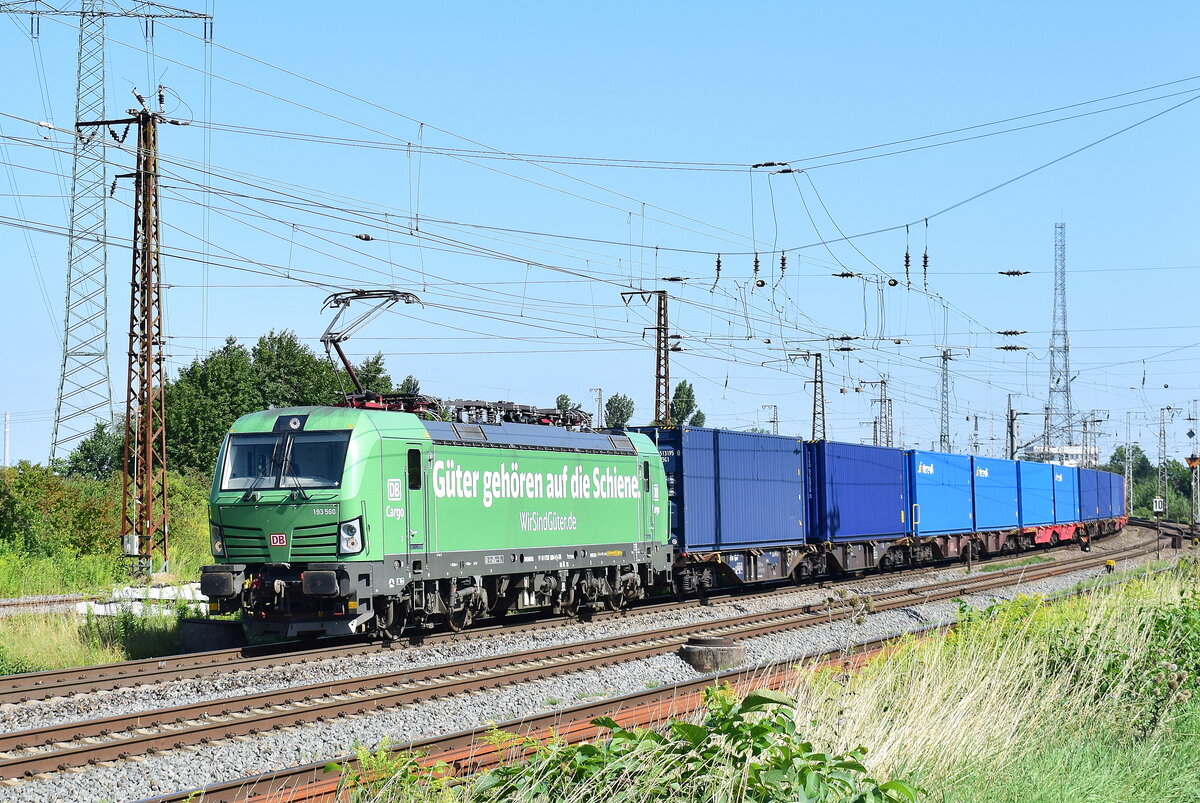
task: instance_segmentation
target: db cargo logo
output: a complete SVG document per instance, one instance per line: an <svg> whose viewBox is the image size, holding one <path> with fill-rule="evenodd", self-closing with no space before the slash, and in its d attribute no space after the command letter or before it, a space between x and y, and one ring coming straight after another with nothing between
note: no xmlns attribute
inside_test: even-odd
<svg viewBox="0 0 1200 803"><path fill-rule="evenodd" d="M270 546L274 547L283 546L287 546L287 535L284 533L278 533L274 534L270 534Z"/></svg>
<svg viewBox="0 0 1200 803"><path fill-rule="evenodd" d="M392 501L403 500L403 482L399 479L387 479L387 487L388 499Z"/></svg>

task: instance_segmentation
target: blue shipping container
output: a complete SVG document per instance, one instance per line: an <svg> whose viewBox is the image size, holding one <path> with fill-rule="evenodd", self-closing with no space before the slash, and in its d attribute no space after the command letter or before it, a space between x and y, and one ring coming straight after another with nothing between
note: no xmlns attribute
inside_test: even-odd
<svg viewBox="0 0 1200 803"><path fill-rule="evenodd" d="M1095 520L1101 517L1101 496L1107 494L1107 488L1101 489L1102 474L1094 469L1080 468L1078 472L1079 482L1079 506L1081 520Z"/></svg>
<svg viewBox="0 0 1200 803"><path fill-rule="evenodd" d="M803 441L788 437L702 428L647 428L635 428L655 440L663 457L672 509L672 533L681 552L697 552L733 548L804 543L806 535L806 490L805 451Z"/></svg>
<svg viewBox="0 0 1200 803"><path fill-rule="evenodd" d="M1054 467L1048 464L1020 461L1018 465L1020 509L1020 523L1022 527L1036 527L1049 525L1055 523L1054 484Z"/></svg>
<svg viewBox="0 0 1200 803"><path fill-rule="evenodd" d="M972 475L975 521L977 531L988 531L1016 529L1019 525L1018 465L1015 461L975 456L972 460Z"/></svg>
<svg viewBox="0 0 1200 803"><path fill-rule="evenodd" d="M1102 519L1113 518L1112 490L1114 475L1107 472L1097 471L1098 501L1098 516Z"/></svg>
<svg viewBox="0 0 1200 803"><path fill-rule="evenodd" d="M1118 517L1125 516L1125 476L1113 474L1111 491L1112 495L1112 513L1113 517Z"/></svg>
<svg viewBox="0 0 1200 803"><path fill-rule="evenodd" d="M972 494L972 479L971 458L966 456L915 450L908 452L912 530L914 535L928 535L958 533L974 532L974 510Z"/></svg>
<svg viewBox="0 0 1200 803"><path fill-rule="evenodd" d="M809 464L812 492L809 538L818 541L848 541L868 539L902 538L909 535L907 461L904 451L891 448L818 441L809 444Z"/></svg>
<svg viewBox="0 0 1200 803"><path fill-rule="evenodd" d="M1071 467L1052 465L1054 481L1054 522L1059 524L1066 523L1076 523L1082 520L1080 516L1079 481L1079 470Z"/></svg>

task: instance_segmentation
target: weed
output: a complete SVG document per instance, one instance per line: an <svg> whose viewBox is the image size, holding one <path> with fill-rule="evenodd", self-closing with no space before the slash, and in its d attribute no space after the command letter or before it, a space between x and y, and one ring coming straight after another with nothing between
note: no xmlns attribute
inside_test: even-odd
<svg viewBox="0 0 1200 803"><path fill-rule="evenodd" d="M386 737L373 752L359 745L355 746L356 763L346 767L333 762L325 766L326 773L341 773L337 799L346 799L342 793L349 792L351 801L361 801L380 797L391 800L409 800L415 798L432 802L457 800L458 796L453 786L454 779L453 768L444 761L424 763L425 754L419 751L392 751Z"/></svg>
<svg viewBox="0 0 1200 803"><path fill-rule="evenodd" d="M1053 561L1051 557L1043 555L1035 555L1017 560L994 564L988 564L976 567L976 571L983 573L999 571L1023 566L1036 565Z"/></svg>
<svg viewBox="0 0 1200 803"><path fill-rule="evenodd" d="M871 778L861 761L867 752L860 747L840 755L818 752L797 734L792 699L773 691L758 691L742 699L725 687L705 690L705 717L702 725L674 720L663 731L627 730L608 717L592 721L609 734L598 742L571 745L557 739L496 742L500 746L534 752L528 759L505 765L476 778L471 796L479 801L610 800L615 792L624 799L708 802L789 800L897 803L916 801L919 790L902 780L880 783Z"/></svg>

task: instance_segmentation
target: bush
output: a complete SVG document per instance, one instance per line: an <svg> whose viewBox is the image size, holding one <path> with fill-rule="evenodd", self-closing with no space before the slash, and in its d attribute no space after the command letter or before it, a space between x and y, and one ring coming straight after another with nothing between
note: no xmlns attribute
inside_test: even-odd
<svg viewBox="0 0 1200 803"><path fill-rule="evenodd" d="M62 476L45 467L23 461L16 467L0 471L0 597L97 591L127 576L128 566L120 554L121 482L119 473L102 480L78 475ZM209 562L207 512L209 477L196 473L182 474L172 471L167 474L167 495L171 568L181 580L194 579L201 564Z"/></svg>
<svg viewBox="0 0 1200 803"><path fill-rule="evenodd" d="M739 699L728 687L705 689L706 718L702 724L674 721L662 733L651 730L627 730L607 716L593 721L610 732L608 738L597 743L569 744L556 740L544 745L534 743L535 753L529 760L501 767L479 777L473 787L474 798L485 801L506 801L610 800L618 789L637 801L692 801L699 803L722 801L805 801L809 803L898 803L917 800L918 789L902 781L876 782L861 763L867 751L860 747L841 755L820 752L798 735L793 701L785 695L765 689Z"/></svg>

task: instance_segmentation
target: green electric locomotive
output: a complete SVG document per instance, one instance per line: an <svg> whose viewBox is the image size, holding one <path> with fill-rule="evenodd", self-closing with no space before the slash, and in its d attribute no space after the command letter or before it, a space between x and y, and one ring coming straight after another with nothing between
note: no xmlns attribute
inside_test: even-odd
<svg viewBox="0 0 1200 803"><path fill-rule="evenodd" d="M220 450L210 496L211 545L216 564L202 568L201 588L214 612L243 611L247 633L291 637L383 632L393 634L443 621L455 629L482 615L548 607L560 611L623 607L667 580L672 558L663 462L647 436L575 431L559 426L498 420L444 422L361 402L347 407L302 407L261 411L237 419Z"/></svg>

